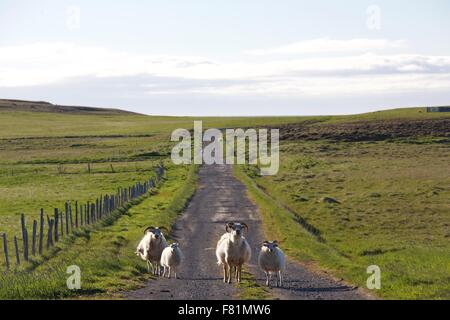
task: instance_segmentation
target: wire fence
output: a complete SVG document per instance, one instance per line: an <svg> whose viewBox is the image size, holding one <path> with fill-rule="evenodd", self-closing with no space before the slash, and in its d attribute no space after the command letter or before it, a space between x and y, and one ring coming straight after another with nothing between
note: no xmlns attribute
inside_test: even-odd
<svg viewBox="0 0 450 320"><path fill-rule="evenodd" d="M26 223L25 214L21 214L20 222L21 226L21 239L15 235L13 237L13 252L9 253L9 248L8 237L6 233L2 234L3 249L6 271L10 270L12 263L17 266L21 264L21 261L29 261L30 256L42 255L45 250L49 250L58 242L72 234L77 229L93 225L110 216L116 210L124 206L131 201L145 194L159 184L164 176L165 172L165 167L161 163L156 169L156 182L152 177L143 183L138 182L127 188L119 188L116 193L112 194L102 195L94 200L83 203L77 201L67 202L64 203L64 210L55 208L53 214L47 214L41 207L38 219L33 220L30 231ZM20 250L20 241L22 244L22 250ZM16 260L11 262L11 257Z"/></svg>

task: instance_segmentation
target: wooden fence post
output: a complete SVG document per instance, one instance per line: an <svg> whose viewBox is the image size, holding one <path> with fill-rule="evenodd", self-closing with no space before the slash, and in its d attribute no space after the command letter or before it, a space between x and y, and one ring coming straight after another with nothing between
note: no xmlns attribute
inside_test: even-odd
<svg viewBox="0 0 450 320"><path fill-rule="evenodd" d="M14 236L15 254L16 252L16 265L19 265L20 263L19 250L18 245L18 241L16 236Z"/></svg>
<svg viewBox="0 0 450 320"><path fill-rule="evenodd" d="M23 252L24 260L27 261L28 261L28 233L25 224L25 216L22 212L21 217L22 232L23 248Z"/></svg>
<svg viewBox="0 0 450 320"><path fill-rule="evenodd" d="M64 224L63 213L61 212L59 213L60 229L60 236L63 237L64 237Z"/></svg>
<svg viewBox="0 0 450 320"><path fill-rule="evenodd" d="M41 255L43 251L43 242L44 224L44 212L43 208L41 208L40 217L40 225L39 242L39 254Z"/></svg>
<svg viewBox="0 0 450 320"><path fill-rule="evenodd" d="M3 243L4 253L5 259L6 269L9 270L10 266L8 250L7 237L6 233L3 233Z"/></svg>
<svg viewBox="0 0 450 320"><path fill-rule="evenodd" d="M96 221L98 220L99 216L99 201L97 197L95 204L95 217Z"/></svg>
<svg viewBox="0 0 450 320"><path fill-rule="evenodd" d="M83 226L83 205L80 205L80 225Z"/></svg>
<svg viewBox="0 0 450 320"><path fill-rule="evenodd" d="M55 208L54 211L54 219L55 223L54 228L55 226L55 233L54 238L55 236L55 242L58 242L59 240L58 227L59 217L59 213L57 208ZM61 219L61 223L62 225L62 221ZM62 236L62 231L61 234Z"/></svg>
<svg viewBox="0 0 450 320"><path fill-rule="evenodd" d="M48 214L47 217L48 226L47 241L47 251L51 245L52 247L53 245L53 234L54 220L49 218Z"/></svg>
<svg viewBox="0 0 450 320"><path fill-rule="evenodd" d="M94 203L92 204L91 205L91 211L92 217L91 222L94 223L96 222L96 208Z"/></svg>
<svg viewBox="0 0 450 320"><path fill-rule="evenodd" d="M89 210L90 212L90 206L89 201L85 206L85 213L86 217L85 221L87 224L88 226L90 223L90 215Z"/></svg>
<svg viewBox="0 0 450 320"><path fill-rule="evenodd" d="M69 210L70 226L70 231L73 232L73 225L72 210L72 206L69 206Z"/></svg>
<svg viewBox="0 0 450 320"><path fill-rule="evenodd" d="M99 199L99 211L100 219L102 219L103 211L103 195L101 195Z"/></svg>
<svg viewBox="0 0 450 320"><path fill-rule="evenodd" d="M32 237L32 255L35 256L36 254L36 244L37 226L37 221L35 220L33 220L33 224Z"/></svg>
<svg viewBox="0 0 450 320"><path fill-rule="evenodd" d="M65 206L65 223L66 225L65 224L66 232L66 238L69 234L69 205L66 201Z"/></svg>
<svg viewBox="0 0 450 320"><path fill-rule="evenodd" d="M75 227L78 228L78 203L76 200L75 205Z"/></svg>

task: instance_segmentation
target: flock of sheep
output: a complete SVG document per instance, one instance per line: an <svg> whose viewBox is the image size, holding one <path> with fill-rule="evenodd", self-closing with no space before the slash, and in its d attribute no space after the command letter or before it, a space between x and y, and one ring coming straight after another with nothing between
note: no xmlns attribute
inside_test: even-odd
<svg viewBox="0 0 450 320"><path fill-rule="evenodd" d="M182 253L177 243L168 244L162 232L163 227L149 227L144 230L144 236L137 247L136 254L147 262L148 270L157 276L161 275L170 278L172 274L178 279L177 272L183 258ZM222 235L217 244L216 251L217 263L223 267L223 279L224 283L231 283L233 270L237 282L241 282L241 272L243 264L249 262L251 255L251 248L248 242L244 236L244 229L248 234L248 226L244 223L234 222L230 222L225 225L226 232ZM285 269L285 257L283 252L278 246L277 241L264 241L261 248L258 259L258 264L264 272L266 276L266 285L269 286L273 274L276 274L278 278L276 282L276 286L282 286L282 274Z"/></svg>

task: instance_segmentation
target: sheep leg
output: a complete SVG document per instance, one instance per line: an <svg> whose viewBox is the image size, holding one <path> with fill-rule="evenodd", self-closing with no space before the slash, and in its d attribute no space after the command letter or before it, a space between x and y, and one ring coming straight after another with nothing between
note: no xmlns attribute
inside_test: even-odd
<svg viewBox="0 0 450 320"><path fill-rule="evenodd" d="M229 265L229 269L228 284L232 283L231 282L232 274L232 268L234 267L230 266Z"/></svg>
<svg viewBox="0 0 450 320"><path fill-rule="evenodd" d="M168 277L170 280L171 276L172 269L169 265L168 270L169 270L168 273Z"/></svg>
<svg viewBox="0 0 450 320"><path fill-rule="evenodd" d="M163 267L159 264L157 264L157 275L160 276L161 276L161 271L163 271Z"/></svg>
<svg viewBox="0 0 450 320"><path fill-rule="evenodd" d="M175 279L178 279L177 271L177 267L174 267L174 275Z"/></svg>
<svg viewBox="0 0 450 320"><path fill-rule="evenodd" d="M281 288L282 286L282 277L283 279L281 271L278 271L279 285Z"/></svg>
<svg viewBox="0 0 450 320"><path fill-rule="evenodd" d="M264 271L266 278L266 286L269 286L269 277L268 272Z"/></svg>
<svg viewBox="0 0 450 320"><path fill-rule="evenodd" d="M237 275L237 278L238 282L241 282L242 269L242 265L241 265L239 266L238 266L236 271Z"/></svg>
<svg viewBox="0 0 450 320"><path fill-rule="evenodd" d="M151 267L151 264L148 260L146 261L147 265L147 269L150 274L151 269L150 271Z"/></svg>
<svg viewBox="0 0 450 320"><path fill-rule="evenodd" d="M228 276L227 272L228 268L226 264L223 264L223 269L224 277L223 282L226 283L228 278Z"/></svg>
<svg viewBox="0 0 450 320"><path fill-rule="evenodd" d="M270 287L271 277L272 279L272 274L269 270L269 285Z"/></svg>

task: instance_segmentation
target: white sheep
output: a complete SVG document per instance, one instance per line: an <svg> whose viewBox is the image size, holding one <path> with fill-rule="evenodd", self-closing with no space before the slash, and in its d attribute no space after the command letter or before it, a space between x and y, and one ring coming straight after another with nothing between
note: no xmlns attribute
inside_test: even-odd
<svg viewBox="0 0 450 320"><path fill-rule="evenodd" d="M277 285L282 286L282 274L285 269L285 256L282 250L278 246L278 242L275 240L271 242L264 240L258 259L258 263L261 268L265 273L266 277L266 285L269 286L271 278L274 273L278 275Z"/></svg>
<svg viewBox="0 0 450 320"><path fill-rule="evenodd" d="M168 245L166 240L160 228L149 227L144 230L144 236L137 247L136 255L140 256L143 260L147 262L148 271L150 272L150 267L152 270L154 275L160 275L160 263L161 255L163 251Z"/></svg>
<svg viewBox="0 0 450 320"><path fill-rule="evenodd" d="M225 225L226 232L220 239L217 244L216 251L217 263L223 266L224 279L222 280L226 283L231 283L232 272L232 268L235 268L237 282L241 282L241 277L242 265L250 260L251 254L251 249L247 241L243 235L243 230L246 229L248 233L248 226L244 223L236 223L230 222Z"/></svg>
<svg viewBox="0 0 450 320"><path fill-rule="evenodd" d="M170 279L172 271L174 272L174 275L176 279L178 278L177 274L177 270L181 263L182 259L182 253L179 247L179 243L174 243L164 249L162 253L160 263L163 268L163 277L166 276Z"/></svg>

